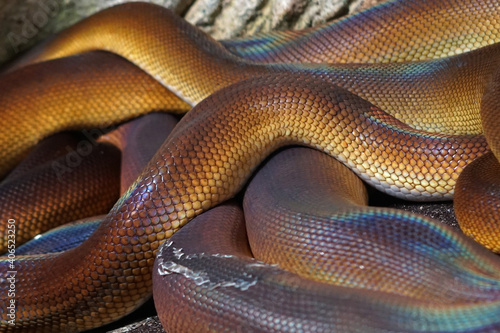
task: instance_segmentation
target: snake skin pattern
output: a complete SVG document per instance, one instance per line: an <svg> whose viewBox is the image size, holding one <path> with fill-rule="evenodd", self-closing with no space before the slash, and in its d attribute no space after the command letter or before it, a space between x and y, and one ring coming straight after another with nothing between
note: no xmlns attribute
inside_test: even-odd
<svg viewBox="0 0 500 333"><path fill-rule="evenodd" d="M500 134L498 130L500 124L500 120L497 114L500 106L497 96L500 86L500 72L496 70L481 101L481 117L485 133L492 152L474 161L465 169L456 185L457 191L454 202L455 211L461 228L465 233L494 252L500 253L500 238L498 221L500 221L499 211L500 203L500 179L498 178L500 167L498 160L500 156Z"/></svg>
<svg viewBox="0 0 500 333"><path fill-rule="evenodd" d="M451 198L459 174L469 162L489 152L487 124L480 112L483 95L495 97L488 85L494 78L500 51L498 1L393 1L321 29L275 34L219 44L170 12L150 4L126 4L103 11L69 29L16 64L34 64L11 71L0 78L2 113L11 128L18 127L15 139L10 133L0 135L3 175L40 139L59 130L105 125L158 109L182 112L193 106L89 239L77 247L59 253L20 257L16 262L17 325L9 326L6 312L1 313L0 331L79 331L111 322L138 307L151 294L154 259L163 242L169 257L182 257L166 240L197 215L234 196L245 185L258 165L275 150L292 143L312 147L338 159L371 185L394 196L418 200ZM420 217L361 209L343 218L365 235L383 222L370 226L365 221L393 220L394 225L407 228L372 231L382 245L395 243L427 262L440 258L445 264L436 276L448 278L452 270L459 277L457 293L445 304L422 302L420 295L446 293L456 285L428 292L413 288L412 295L399 295L397 290L356 288L360 281L327 292L323 282L307 282L291 273L275 273L272 267L268 277L246 289L256 296L269 294L267 286L283 286L275 293L285 301L280 314L301 319L300 309L307 316L305 329L349 331L496 331L500 310L496 296L498 260L466 238ZM370 260L372 247L361 242L340 245L340 251L356 255L345 257L346 265ZM267 312L245 317L275 330L287 330ZM391 278L402 284L416 281L419 271L413 267ZM118 57L95 53L61 59L56 58L94 50L111 51L126 58L150 76ZM205 260L220 282L227 278L226 271L219 271L225 259ZM68 70L55 75L53 69L65 63L73 71L84 63L87 67L68 77ZM0 307L6 309L8 282L1 278ZM53 105L60 105L60 117L52 117L46 99ZM88 61L86 57L109 57L105 65ZM246 257L242 269L249 264L260 272L260 264ZM249 315L233 302L234 316ZM183 274L177 277L176 292L183 291ZM415 229L415 240L402 245L404 236L410 236ZM288 292L299 287L304 293L289 297ZM8 271L7 261L0 261L2 275ZM272 305L259 300L263 312ZM26 111L40 103L39 113ZM381 259L392 260L398 252ZM193 306L197 316L206 315ZM43 88L43 94L28 94ZM73 107L86 112L71 113ZM248 257L247 249L237 252ZM318 61L332 64L306 64ZM394 263L405 264L404 257ZM319 298L301 298L305 294Z"/></svg>
<svg viewBox="0 0 500 333"><path fill-rule="evenodd" d="M233 205L219 206L193 220L162 247L155 263L154 298L163 325L168 332L302 332L470 332L498 330L500 272L498 259L456 231L425 218L389 209L366 207L366 193L362 184L347 168L324 154L303 148L292 148L279 153L266 163L251 181L245 193L244 206L245 231L242 212ZM253 259L244 237L247 232Z"/></svg>
<svg viewBox="0 0 500 333"><path fill-rule="evenodd" d="M99 216L78 220L53 229L30 241L16 248L16 255L28 255L54 253L64 251L76 247L82 243L97 229L104 219L105 215L99 215Z"/></svg>
<svg viewBox="0 0 500 333"><path fill-rule="evenodd" d="M498 177L500 170L500 165L493 153L489 153L473 161L462 173L457 182L456 194L454 200L455 212L461 228L465 234L471 237L491 250L498 253L500 252L500 238L498 221L499 221L498 211L496 208L500 206L499 198L500 190L500 180Z"/></svg>
<svg viewBox="0 0 500 333"><path fill-rule="evenodd" d="M77 154L77 145L66 145L70 150L55 160L49 161L19 175L14 174L0 184L0 221L15 219L18 229L16 236L16 244L21 244L31 239L40 233L66 223L89 216L107 213L119 197L119 177L115 171L119 169L120 157L120 151L108 144L87 145L85 149L83 158ZM8 244L8 224L2 223L0 227L0 253L6 253ZM28 161L37 158L39 154L49 155L48 150L53 150L53 146L47 148L46 144L53 144L54 139L39 148L42 152L35 151L33 157L28 156ZM20 167L25 168L25 164Z"/></svg>
<svg viewBox="0 0 500 333"><path fill-rule="evenodd" d="M120 126L116 129L97 138L96 142L104 142L112 144L121 150L121 178L120 183L121 195L127 190L172 130L177 121L174 117L168 114L153 113L144 117L138 118ZM97 217L87 218L67 224L43 234L16 249L16 255L51 253L63 251L78 246L90 236L100 224L104 218L102 215ZM24 169L36 161L40 162L46 159L47 154L40 155L54 150L61 141L66 143L67 141L50 139L30 154L19 167L9 174L9 178L20 168ZM95 173L93 181L100 181L101 188L110 191L117 188L108 185L105 178ZM96 196L106 198L97 191L93 190L93 182L87 182L85 187L78 191L72 190L77 193L87 191ZM117 169L113 163L108 163L105 167L98 164L97 166L113 175L112 170ZM62 178L61 183L68 183L71 190L71 179ZM88 199L84 198L80 202L90 207ZM86 215L95 215L94 211L86 211ZM88 173L94 170L88 167L83 171ZM46 229L43 225L37 234ZM52 220L53 225L57 225L57 221ZM50 144L50 150L44 146ZM54 195L50 197L60 197L60 195ZM34 206L43 205L38 202ZM64 132L61 136L67 136ZM95 163L92 159L88 161ZM18 243L22 243L18 238Z"/></svg>
<svg viewBox="0 0 500 333"><path fill-rule="evenodd" d="M10 131L1 131L0 140L3 160L0 166L0 177L7 173L33 145L46 136L64 130L77 130L87 128L105 128L111 125L131 119L149 111L169 109L188 111L187 105L181 101L156 81L121 58L109 53L93 52L46 63L39 66L29 66L12 73L5 74L0 81L0 98L2 119L7 128L18 128L21 134L14 140ZM52 114L54 105L58 105L57 117ZM39 93L33 94L33 90Z"/></svg>
<svg viewBox="0 0 500 333"><path fill-rule="evenodd" d="M177 123L177 119L171 115L163 113L151 113L146 116L135 119L98 138L98 142L108 142L119 148L122 153L121 170L120 193L123 194L136 179L144 167L151 159L161 145L166 139Z"/></svg>

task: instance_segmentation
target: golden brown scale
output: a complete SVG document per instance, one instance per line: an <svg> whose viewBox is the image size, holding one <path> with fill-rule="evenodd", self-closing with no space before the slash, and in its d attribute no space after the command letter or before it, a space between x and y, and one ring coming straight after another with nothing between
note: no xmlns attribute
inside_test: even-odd
<svg viewBox="0 0 500 333"><path fill-rule="evenodd" d="M150 4L127 4L106 10L70 28L36 53L25 59L25 63L44 60L90 50L103 49L122 55L143 69L177 95L191 104L195 104L214 91L244 78L258 76L267 73L299 70L300 66L287 67L279 65L259 66L232 55L221 45L168 11ZM57 130L82 126L99 126L110 123L113 118L115 123L155 109L173 109L184 113L190 107L169 93L160 93L161 89L157 83L122 61L102 60L96 59L97 63L85 67L85 71L78 70L76 79L68 74L74 72L64 60L52 64L60 74L44 79L52 70L37 67L37 73L20 72L3 78L0 87L13 87L0 90L4 92L0 98L7 107L1 114L13 122L6 125L20 129L14 137L11 131L3 131L1 156L3 161L0 172L13 166L24 152L43 137ZM498 67L498 46L487 50L455 59L431 62L426 64L374 65L361 69L351 65L332 65L326 68L301 68L302 71L325 72L325 77L359 95L415 128L450 134L480 133L479 102L493 68ZM44 121L52 118L49 106L60 105L58 114L63 115L53 122ZM45 94L27 99L28 91L41 89ZM82 112L64 117L73 105L77 105ZM488 35L477 45L486 45L494 41L494 35ZM121 72L120 79L112 80L111 74ZM147 45L142 52L135 52L142 45ZM85 90L78 94L74 92L75 87ZM144 84L153 86L139 89ZM486 16L492 14L483 8ZM144 104L136 104L141 98ZM466 38L475 38L473 33ZM436 48L443 46L437 42ZM74 98L92 96L93 98Z"/></svg>
<svg viewBox="0 0 500 333"><path fill-rule="evenodd" d="M173 116L166 114L151 114L132 121L126 124L96 140L96 145L108 147L110 142L119 147L125 158L122 164L123 171L121 187L126 189L151 158L175 124L176 120ZM108 202L107 212L118 196L115 195L110 205L103 194L95 191L95 187L109 191L113 189L116 194L117 190L118 173L106 174L102 177L95 173L91 179L85 176L89 173L95 172L95 168L105 171L113 167L118 168L118 161L115 161L114 165L98 163L89 158L83 160L80 173L73 173L74 176L78 176L82 183L81 188L77 189L68 185L68 179L63 183L70 193L88 193L97 195L99 200L103 202ZM97 321L86 317L86 307L78 300L79 296L74 296L78 299L69 300L69 306L78 307L75 303L83 307L82 313L76 313L80 318L84 318L85 324L79 324L83 327L90 327L99 326L121 316L120 312L116 315L113 309L107 315L103 315L102 321ZM49 285L52 279L61 273L51 261L51 255L15 263L17 268L29 270L32 265L37 265L43 262L50 263L51 270L47 273L48 277L39 278ZM59 319L54 310L52 320L55 320L54 326L42 324L43 319L35 325L34 331L39 331L39 327L44 327L48 331L74 330L75 326L70 313L68 318L58 322ZM58 304L64 308L67 304L62 304L65 298L53 299L45 302L47 295L38 293L37 286L29 285L21 289L21 295L25 295L26 288L33 299L35 305L38 301L49 309L49 304L53 305ZM106 271L112 281L114 270L124 269L127 275L133 267L137 269L140 274L146 266L143 262L138 267L133 263L124 263L118 267L112 264L113 270ZM118 302L118 311L128 311L140 305L141 301L133 297L127 300L127 297L123 297L123 303ZM88 283L89 268L95 278L95 262L87 262L83 268L87 273L81 276ZM69 287L79 295L78 291L81 285L75 287L72 283L79 273L71 277L63 286ZM37 197L55 200L65 197L60 195L54 197L46 191L47 186L42 186L44 193ZM137 283L137 290L128 291L133 295L138 292L140 296L144 294L144 287ZM108 247L110 257L120 253L119 244L118 247ZM92 293L95 283L84 287L83 294ZM115 149L108 152L102 152L104 157L109 158L118 152ZM34 312L30 312L30 307L26 307L20 312L24 315L33 316ZM86 197L81 203L90 208L93 202ZM106 261L102 262L96 270L102 273L102 265L107 266ZM111 284L112 289L120 289L122 284ZM19 187L15 193L19 195L26 195ZM83 303L94 301L93 297L87 297ZM35 206L44 207L40 203L34 202ZM107 304L111 303L108 297L104 297ZM35 169L35 175L40 176L40 172ZM113 179L115 187L109 186ZM64 298L72 293L63 293ZM115 297L112 301L118 301L120 297ZM16 226L23 227L19 222ZM52 191L58 190L52 186ZM75 199L82 199L78 195ZM74 252L79 256L81 252ZM18 277L23 276L22 272ZM46 185L42 181L41 185Z"/></svg>
<svg viewBox="0 0 500 333"><path fill-rule="evenodd" d="M500 89L500 72L496 69L488 85L481 103L481 117L487 141L491 148L491 152L475 160L464 169L457 182L454 203L455 212L461 229L468 235L478 242L496 253L500 253L500 165L498 161L500 154L500 118L498 112L500 105L499 93Z"/></svg>
<svg viewBox="0 0 500 333"><path fill-rule="evenodd" d="M500 165L493 153L489 153L475 160L466 167L460 176L457 182L454 203L455 212L460 227L464 233L494 252L500 253L500 177Z"/></svg>
<svg viewBox="0 0 500 333"><path fill-rule="evenodd" d="M499 117L500 101L499 95L500 89L500 70L495 67L494 74L488 84L481 103L480 113L485 135L493 153L496 157L496 158L500 160L500 116Z"/></svg>
<svg viewBox="0 0 500 333"><path fill-rule="evenodd" d="M0 220L4 222L0 226L0 253L6 253L8 244L8 225L5 221L11 219L15 220L16 234L16 246L20 245L41 233L65 223L91 216L107 213L119 197L119 181L120 159L121 155L118 149L108 144L101 144L93 145L89 144L83 149L77 145L73 147L69 144L65 155L53 160L49 160L42 164L13 178L6 179L0 186ZM47 154L54 150L46 145L40 148Z"/></svg>
<svg viewBox="0 0 500 333"><path fill-rule="evenodd" d="M49 161L54 160L68 153L67 146L74 150L81 139L82 141L82 136L80 136L76 133L72 132L62 132L51 136L43 140L32 150L28 154L7 176L3 181L14 179Z"/></svg>
<svg viewBox="0 0 500 333"><path fill-rule="evenodd" d="M125 192L171 131L177 121L172 115L155 113L143 118L136 119L101 137L96 137L104 131L98 130L86 131L84 136L66 132L57 134L41 142L8 176L0 186L0 218L6 220L15 218L19 236L16 240L18 246L38 234L75 219L107 213L118 198L117 182L121 174L120 196ZM6 229L0 227L0 237L6 241L0 247L0 253L5 252L7 243ZM108 145L101 142L111 143L120 149L121 153ZM121 173L119 164L121 159Z"/></svg>
<svg viewBox="0 0 500 333"><path fill-rule="evenodd" d="M280 65L261 67L250 66L241 63L237 70L249 76L258 76L264 73L287 72L291 70L322 74L324 78L345 88L391 113L399 119L410 120L413 127L424 130L453 134L476 134L482 132L479 116L479 107L482 94L493 69L499 66L500 45L484 49L456 58L423 63L368 65L362 68L360 66L284 67ZM46 118L53 119L52 113L57 110L48 107L47 101L57 101L63 97L62 103L57 102L49 105L65 105L65 96L73 94L74 77L60 75L58 84L52 84L56 88L48 90L46 80L38 81L36 76L26 77L24 83L29 89L46 91L43 98L32 100L33 104L25 103L26 89L8 90L1 98L10 106L5 115L12 114L16 110L18 114L30 114L31 118L13 118L20 122L24 120L22 127L34 123L43 123ZM81 112L69 117L59 117L54 122L61 128L71 128L80 123L86 124L90 123L99 124L107 123L115 118L120 121L129 116L131 111L120 104L121 110L105 107L98 113L89 113ZM34 136L33 131L4 132L3 142L14 140L15 144L5 146L0 153L6 162L11 158L17 159L27 147L52 129L48 126ZM106 97L94 91L96 98L79 100L79 108L83 110L94 110L99 102L105 106L110 103ZM123 100L126 95L114 90L117 103L131 103L135 114L149 112L148 105L142 106L134 104L140 96L131 96L132 100ZM173 100L164 101L163 108L178 109L181 113L189 106L181 102L172 95L166 95ZM127 79L127 86L140 87L142 83ZM60 61L64 63L68 60L53 60L52 65L64 70L64 66L55 65ZM10 77L6 76L0 85L10 85ZM119 85L107 85L106 89L120 89ZM229 81L238 79L236 74L226 78ZM414 96L420 100L418 104L408 96ZM142 77L145 81L152 80L144 73ZM210 68L210 63L205 63L205 67ZM92 68L86 73L91 76ZM104 74L97 72L97 77ZM64 109L63 114L71 109ZM32 115L34 109L39 111ZM156 98L154 93L150 98ZM421 77L424 71L426 75Z"/></svg>
<svg viewBox="0 0 500 333"><path fill-rule="evenodd" d="M198 105L184 118L132 188L114 207L99 230L83 245L68 252L18 261L19 283L16 287L19 298L16 327L25 331L37 331L41 325L47 331L73 331L97 326L119 318L139 305L151 292L151 272L155 254L160 244L194 216L235 194L258 164L273 150L285 144L296 143L312 146L338 158L376 187L399 196L444 198L450 196L457 177L467 162L487 152L487 146L483 137L475 135L429 135L402 124L371 104L333 85L336 81L321 73L306 75L277 74L267 78L254 77L266 73L290 70L284 66L262 67L227 53L225 48L167 11L145 4L127 4L100 13L61 34L35 61L101 48L122 55L159 80L187 103L176 104L183 110L216 92ZM95 72L78 72L86 78L77 85L94 90L106 102L87 109L73 126L104 126L116 116L120 121L149 110L180 103L178 98L164 93L164 88L152 89L168 99L158 104L148 91L135 91L136 81L111 76L114 60L102 69L104 86L96 86ZM67 106L86 105L79 102L103 101L86 96L79 101L62 88L68 85L62 78L49 88L47 80L47 98L62 98ZM392 80L395 73L405 73L403 69L411 65L367 67L344 65L338 69L351 68L362 77L375 77L366 71L380 70L379 76ZM47 63L33 66L8 74L17 89L26 89L17 80L26 79L29 71L54 74ZM111 110L130 111L130 90L145 103L144 109L130 113L106 114L103 121L96 111L99 105ZM394 81L394 85L380 85L397 96L386 99L413 104L415 96L405 91L405 86ZM30 133L32 129L50 122L43 135L58 128L64 121L31 123L34 117L27 117L18 131ZM474 87L462 90L477 97L489 76L483 72ZM38 141L38 136L23 147L12 145L12 155L21 156L26 147ZM409 42L425 42L426 29L416 25L415 32L424 35L420 41L414 34ZM459 18L452 26L461 31L470 19ZM218 89L248 77L254 78L216 93ZM424 71L421 82L424 87L434 78ZM464 64L456 59L447 62L436 62L437 66ZM490 17L488 30L495 31L497 23L495 17ZM444 52L448 42L439 42L435 54ZM7 119L21 120L12 108ZM489 65L495 65L495 52L490 51ZM481 45L489 44L496 38L482 38ZM15 98L13 106L22 106L23 100ZM452 2L425 2L425 6ZM10 91L8 96L28 96ZM368 42L361 47L371 50L373 46ZM137 52L145 46L151 53ZM474 105L478 101L472 98L465 101ZM490 1L475 11L491 6ZM367 94L380 96L375 89ZM369 81L364 87L377 85ZM467 83L467 77L456 81ZM108 88L116 82L120 87ZM446 24L438 27L437 34ZM10 140L0 141L2 146ZM131 38L121 39L120 34Z"/></svg>
<svg viewBox="0 0 500 333"><path fill-rule="evenodd" d="M411 134L407 126L396 121L392 121L393 129L387 130L387 126L374 120L384 115L371 104L348 92L316 78L300 75L279 75L245 81L212 95L198 105L185 116L143 172L138 181L115 206L99 229L81 246L64 253L18 262L18 278L28 282L16 286L19 297L17 322L19 326L32 329L43 322L52 330L79 330L100 325L118 318L136 308L151 292L152 266L155 254L160 244L194 216L234 195L243 185L257 165L272 151L283 145L297 143L320 149L352 166L360 156L379 161L380 166L373 162L374 179L385 176L386 169L394 167L394 174L404 173L407 164L398 162L397 158L407 159L410 164L424 167L427 163L417 151L422 150L428 159L456 155L458 150L464 150L467 160L482 154L486 148L482 137L449 137L426 139L418 132ZM433 177L455 179L461 163L444 167L437 166ZM368 140L377 141L377 148L361 145L353 133L358 133ZM382 157L383 152L393 150L405 153L395 159ZM54 267L50 274L38 274L44 267ZM65 313L65 320L61 322L54 312ZM404 136L397 129L397 125L405 130ZM70 261L73 269L65 269ZM347 130L345 124L350 124L352 129ZM336 139L345 144L336 145Z"/></svg>
<svg viewBox="0 0 500 333"><path fill-rule="evenodd" d="M37 62L94 50L106 50L119 55L132 62L155 78L186 102L192 105L219 89L249 76L250 73L242 73L237 69L242 65L237 62L240 58L231 54L219 43L201 31L195 28L175 14L159 6L143 3L130 3L104 10L71 27L60 34L37 54L27 58L26 63ZM136 52L143 49L148 52ZM22 61L16 66L23 66Z"/></svg>
<svg viewBox="0 0 500 333"><path fill-rule="evenodd" d="M390 1L366 11L344 18L334 24L326 23L324 27L309 28L303 31L275 32L223 42L225 46L235 54L260 62L323 63L370 63L415 61L448 57L492 44L500 41L500 23L497 10L498 1L490 0L472 3L468 1L456 0L409 1Z"/></svg>
<svg viewBox="0 0 500 333"><path fill-rule="evenodd" d="M12 168L29 149L44 137L62 130L105 127L154 110L168 110L185 112L189 109L188 105L181 101L156 81L126 61L112 54L96 52L26 67L15 72L4 75L0 81L0 103L2 107L1 114L5 130L0 132L0 145L2 149L2 161L0 165L0 177ZM12 129L20 131L21 135L17 135ZM58 112L53 113L55 104Z"/></svg>
<svg viewBox="0 0 500 333"><path fill-rule="evenodd" d="M495 332L500 326L498 319L500 266L498 258L465 237L459 231L420 216L401 211L366 206L366 190L360 180L343 165L326 155L312 149L293 148L282 150L267 161L255 174L247 187L244 200L245 227L242 214L235 205L220 205L195 218L162 246L155 262L153 282L155 305L164 328L169 332L293 332L297 326L307 332ZM249 256L245 238L246 231L254 259Z"/></svg>
<svg viewBox="0 0 500 333"><path fill-rule="evenodd" d="M406 212L384 208L368 207L367 193L363 183L347 168L325 154L306 148L293 148L284 150L269 160L251 181L245 193L244 207L248 236L253 255L258 259L309 279L331 285L384 292L408 297L415 300L448 306L454 304L473 303L492 295L492 288L470 293L464 292L472 287L458 277L462 269L453 256L443 258L433 252L450 251L431 230L443 228L450 238L460 239L463 235L456 231L452 232L443 226L421 217ZM484 274L494 280L500 279L497 263ZM436 246L426 253L422 253L415 244ZM478 259L476 268L467 267L468 270L482 270ZM472 249L476 249L472 242L466 242ZM399 280L403 274L406 280ZM394 240L405 235L401 240Z"/></svg>
<svg viewBox="0 0 500 333"><path fill-rule="evenodd" d="M25 59L26 63L60 57L91 50L102 49L121 55L144 70L189 104L194 105L210 94L223 87L243 79L271 72L291 70L285 66L260 66L229 53L222 45L167 10L150 4L135 3L114 7L97 14L63 32L54 40L37 53ZM425 68L414 65L367 66L365 70L345 70L352 65L329 65L333 70L340 69L340 73L333 80L416 128L452 134L481 133L478 104L484 85L489 79L490 71L487 66L497 67L498 58L491 54L483 54L469 65L463 60L453 61L449 64L438 62ZM475 30L470 31L461 26L456 26L453 32L439 30L439 25L432 20L440 20L439 16L428 15L427 19L436 24L430 25L437 35L434 39L413 39L409 49L425 49L425 58L418 51L391 55L391 61L415 60L439 58L448 47L456 52L466 44L469 50L495 43L497 36L493 33L498 20L490 2L480 3L477 16L491 21L490 32L479 38ZM342 29L353 31L340 34L347 36L354 34L357 45L363 45L363 52L353 53L364 55L363 59L352 59L349 49L338 45L349 45L355 42L350 40L332 44L336 54L327 62L367 62L374 49L369 45L373 38L383 40L384 48L379 48L382 54L389 54L385 47L395 47L387 41L385 30L393 30L392 26L375 15L371 19L384 26L382 31L375 25L366 25L368 31L361 31L352 24L344 24ZM310 47L330 43L328 33L321 31L313 36L306 33L303 40L291 41L276 48L285 52L292 51L295 47L308 49L302 42ZM438 1L433 4L423 3L412 9L426 11L428 6L461 8L452 1ZM323 52L323 48L302 54L302 62L318 62L314 55ZM408 39L419 35L425 31L414 31L415 26L410 25L405 29L409 34ZM406 14L404 9L385 14L396 19ZM470 23L468 17L459 17L463 24ZM453 18L453 10L446 14ZM262 52L257 48L252 54ZM468 70L456 70L465 66ZM492 63L486 65L485 58ZM296 70L297 64L290 67ZM195 79L202 76L203 80Z"/></svg>

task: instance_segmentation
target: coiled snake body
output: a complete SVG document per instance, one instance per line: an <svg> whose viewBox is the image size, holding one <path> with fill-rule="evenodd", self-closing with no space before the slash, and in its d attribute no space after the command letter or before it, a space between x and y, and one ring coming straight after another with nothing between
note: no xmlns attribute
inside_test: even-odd
<svg viewBox="0 0 500 333"><path fill-rule="evenodd" d="M150 4L132 3L111 8L82 21L16 64L0 81L2 113L8 128L19 128L14 141L5 131L0 134L3 162L0 172L5 175L37 140L57 131L119 122L158 108L185 111L192 106L139 176L88 240L72 250L44 255L20 257L17 263L17 325L9 325L6 311L2 314L1 331L77 331L111 322L136 308L151 294L153 266L160 245L189 220L235 195L262 161L275 150L289 144L307 145L335 157L368 183L392 195L415 200L451 198L459 174L470 161L489 154L489 145L498 158L496 115L500 28L497 1L411 1L393 1L335 24L302 32L276 33L255 38L217 43L168 11ZM329 241L347 267L396 268L393 284L407 285L408 293L375 283L356 280L356 270L338 279L336 289L326 289L320 282L306 283L294 273L277 273L275 268L245 258L233 263L236 255L249 257L248 249L202 248L202 254L182 255L183 240L167 242L155 272L161 272L176 293L186 289L186 298L198 305L204 300L212 314L221 312L214 303L236 309L236 314L208 320L198 328L220 330L233 320L235 330L316 331L499 331L498 259L462 235L425 219L391 211L361 208L358 196L352 205L336 199L294 211L282 208L285 221L281 224L256 216L252 201L244 201L251 219L262 220L264 231L278 225L293 227L292 218L302 219L317 212L322 224L329 213L320 213L326 206L347 209L334 219L347 222L348 236L333 231ZM108 62L110 55L100 54L55 59L91 50L107 50L124 57L159 81L161 85L125 61L114 59L111 65L88 71L79 68L97 56ZM169 303L163 297L159 311L164 325L176 331L189 330L176 324L183 308L180 303ZM258 302L272 284L289 307L273 309L272 304ZM494 226L474 224L468 233L488 236L485 245L495 249ZM445 278L454 283L448 288L421 288L418 282ZM389 247L402 245L404 236L410 240L399 262ZM250 269L250 280L230 279L233 270ZM47 66L65 66L66 71L53 81ZM7 309L6 280L1 279L1 309ZM238 301L247 291L254 296L244 307ZM190 306L189 310L203 317L199 306ZM432 273L439 260L443 258L443 269ZM168 287L155 287L155 298ZM1 262L2 275L8 271L6 260ZM69 88L76 89L75 98L68 98ZM213 267L230 267L217 274ZM301 308L318 309L297 314ZM112 73L119 73L122 80L114 80ZM218 287L215 301L209 294ZM27 95L31 88L43 93ZM369 237L373 243L361 242L362 237ZM289 296L289 290L296 290L298 296ZM83 111L73 115L72 106ZM374 266L374 257L383 262ZM249 236L259 239L255 230ZM239 213L230 211L237 221ZM486 165L497 163L493 158Z"/></svg>

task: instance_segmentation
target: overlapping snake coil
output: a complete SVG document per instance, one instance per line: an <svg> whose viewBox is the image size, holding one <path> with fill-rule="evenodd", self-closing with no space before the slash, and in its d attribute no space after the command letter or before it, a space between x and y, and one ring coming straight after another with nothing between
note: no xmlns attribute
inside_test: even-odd
<svg viewBox="0 0 500 333"><path fill-rule="evenodd" d="M60 201L34 202L47 190L23 202L39 177L49 184L50 169L27 167L11 171L40 140L60 131L106 127L158 110L185 114L132 184L130 173L122 177L122 189L130 186L84 242L71 249L16 257L15 325L9 316L10 261L0 259L0 332L76 332L110 323L135 309L153 293L161 321L168 332L218 331L245 332L500 332L500 260L468 236L494 251L499 251L498 203L500 74L500 1L400 0L386 3L332 24L297 32L281 32L219 43L168 11L152 4L130 3L107 9L73 26L20 59L0 77L0 116L6 131L0 131L0 176L7 176L0 189L1 251L8 250L8 219L19 219L19 243L49 227L56 206L63 207L71 194L62 194ZM388 209L368 207L362 180L389 195L412 200L444 200L456 195L455 206L464 234L423 217ZM161 143L174 123L157 115L141 133L162 133ZM111 145L125 135L119 131L95 141L95 147L117 154ZM318 151L299 148L278 153L252 178L253 172L274 152L287 145L303 145ZM136 150L149 157L148 149L120 143L123 155ZM246 186L242 211L231 199ZM80 163L105 157L97 149ZM27 169L40 170L21 183ZM33 215L24 214L28 204L35 206ZM135 132L140 122L123 131ZM100 206L86 213L100 214ZM66 156L55 151L56 161ZM101 178L111 180L103 170Z"/></svg>

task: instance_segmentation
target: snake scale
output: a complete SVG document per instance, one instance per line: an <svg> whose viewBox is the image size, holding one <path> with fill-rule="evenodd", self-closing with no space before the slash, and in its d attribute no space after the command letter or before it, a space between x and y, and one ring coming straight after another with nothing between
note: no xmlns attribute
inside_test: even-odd
<svg viewBox="0 0 500 333"><path fill-rule="evenodd" d="M0 331L47 332L80 331L114 321L139 306L152 292L154 271L154 293L163 326L172 331L207 330L249 331L492 332L500 330L498 259L465 236L422 217L388 210L366 208L354 174L369 184L393 196L415 200L450 199L455 189L468 193L479 183L471 161L484 168L479 174L491 184L496 177L498 151L496 106L499 85L500 22L498 1L435 0L395 0L323 27L296 32L281 32L219 43L168 11L151 4L131 3L107 9L73 26L18 61L0 79L0 99L3 127L18 130L0 132L1 162L0 174L6 175L40 139L62 130L108 126L160 108L182 113L189 110L92 235L79 246L62 252L21 257L16 260L16 324L9 325L7 313L7 260L0 261L0 303L2 311ZM254 170L274 151L288 145L305 145L334 157L354 172L340 171L341 166L322 153L287 153L279 166L265 166L261 173L289 174L290 183L281 179L281 192L255 176L245 195L245 220L260 220L258 228L249 228L249 242L263 245L261 254L288 272L252 259L241 231L242 212L233 205L202 213L234 196L249 180ZM465 232L495 250L494 225L471 223ZM306 281L299 267L286 261L298 256L315 267L305 269L326 276L326 281ZM274 241L290 254L273 254L262 234L275 229L286 238ZM299 187L310 196L298 196L292 205L283 196ZM336 173L346 179L342 195L327 185L344 183L335 177ZM316 248L307 246L322 239L324 248L320 257L311 255ZM456 204L458 211L477 199L477 195ZM339 261L341 270L332 276L332 261ZM173 234L199 214L198 218L171 239ZM479 212L495 209L479 202ZM318 187L306 189L311 180L318 179ZM284 167L298 164L299 174ZM154 270L155 258L162 244L162 252ZM201 319L191 324L187 313ZM127 60L95 50L111 51ZM217 217L223 211L233 222ZM315 221L317 228L299 222ZM218 236L227 235L227 240L213 241ZM312 174L301 182L307 168ZM290 245L302 238L301 246ZM450 284L435 286L436 280ZM333 221L331 229L322 226Z"/></svg>

